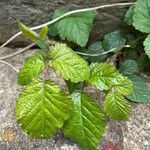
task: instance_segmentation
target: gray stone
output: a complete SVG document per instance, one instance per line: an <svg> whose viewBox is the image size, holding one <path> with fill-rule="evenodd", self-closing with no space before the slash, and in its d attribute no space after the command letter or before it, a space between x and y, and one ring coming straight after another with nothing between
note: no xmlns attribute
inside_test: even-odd
<svg viewBox="0 0 150 150"><path fill-rule="evenodd" d="M123 134L123 144L124 150L150 150L150 106L148 103L147 105L143 104L133 104L133 112L131 118L122 126Z"/></svg>
<svg viewBox="0 0 150 150"><path fill-rule="evenodd" d="M65 7L71 9L76 9L90 7L101 5L108 4L123 2L132 2L136 0L40 0L42 1L36 0L0 0L0 43L2 43L5 41L18 31L17 24L18 20L22 22L30 27L34 26L39 25L48 21L51 20L53 14L55 9ZM94 26L94 32L93 30L94 35L91 36L91 39L94 40L100 39L104 34L117 29L125 25L123 21L124 15L127 9L127 7L114 7L112 8L100 10ZM25 45L26 43L24 39L22 38L17 38L16 41L11 43L15 46L21 45Z"/></svg>
<svg viewBox="0 0 150 150"><path fill-rule="evenodd" d="M0 146L0 150L7 150L7 144L1 144Z"/></svg>

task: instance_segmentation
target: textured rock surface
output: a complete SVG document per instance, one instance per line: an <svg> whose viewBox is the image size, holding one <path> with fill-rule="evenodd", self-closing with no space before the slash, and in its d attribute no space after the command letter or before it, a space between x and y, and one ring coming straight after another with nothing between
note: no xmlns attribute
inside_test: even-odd
<svg viewBox="0 0 150 150"><path fill-rule="evenodd" d="M16 72L10 68L10 67L0 63L0 150L80 150L79 146L73 142L64 137L61 131L51 140L34 140L30 138L25 134L22 131L17 125L15 116L14 114L15 102L21 88L17 85L17 81ZM117 148L112 150L150 150L150 105L138 104L133 104L133 114L128 122L124 122L110 121L107 127L107 129L102 142L102 146L97 149L101 150L108 150L108 148ZM17 56L11 59L6 60L18 69L20 68L25 59L33 53L33 51L29 51L25 53ZM88 88L89 93L94 97L102 99L103 95L96 91L95 94L93 90ZM5 48L0 51L0 56L5 55L17 50L15 49L9 49ZM62 86L64 86L64 82L57 78L55 74L51 74L51 78L61 83ZM150 79L147 79L147 83L150 83Z"/></svg>
<svg viewBox="0 0 150 150"><path fill-rule="evenodd" d="M150 148L150 105L138 104L134 104L133 107L133 112L132 116L129 121L128 120L124 126L122 126L123 134L123 145L125 150L149 150Z"/></svg>
<svg viewBox="0 0 150 150"><path fill-rule="evenodd" d="M97 6L99 5L116 3L123 2L132 2L136 0L0 0L0 43L2 43L15 33L17 32L17 20L19 20L29 26L33 26L41 24L51 20L53 13L56 8L61 8L66 7L70 9L77 9L81 8ZM105 9L100 11L99 15L95 24L94 31L97 34L92 37L93 41L94 40L98 39L104 35L106 33L114 30L119 28L119 27L123 25L123 18L125 11L126 13L127 8L123 7L120 8L116 7L117 8L112 7L114 8ZM15 41L15 45L18 45L25 44L23 39L22 38L18 38L16 43Z"/></svg>

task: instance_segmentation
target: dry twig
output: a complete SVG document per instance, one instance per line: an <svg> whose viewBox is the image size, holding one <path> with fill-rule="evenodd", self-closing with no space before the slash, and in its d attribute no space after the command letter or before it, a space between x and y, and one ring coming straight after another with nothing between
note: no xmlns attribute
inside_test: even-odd
<svg viewBox="0 0 150 150"><path fill-rule="evenodd" d="M5 61L1 60L0 61L0 62L7 65L8 66L9 66L18 73L20 71L17 69L9 63Z"/></svg>

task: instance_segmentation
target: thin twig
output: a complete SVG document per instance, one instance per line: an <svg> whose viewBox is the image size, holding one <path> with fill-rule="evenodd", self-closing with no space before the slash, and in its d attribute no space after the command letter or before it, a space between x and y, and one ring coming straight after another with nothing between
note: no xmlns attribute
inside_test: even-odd
<svg viewBox="0 0 150 150"><path fill-rule="evenodd" d="M45 26L47 26L51 24L55 23L60 20L70 15L81 12L91 11L100 9L113 7L120 6L129 6L135 4L135 3L130 2L128 3L121 3L111 4L99 6L90 8L81 9L75 10L68 12L63 15L48 22L41 25L30 28L33 30L36 30L41 28ZM5 46L17 37L23 33L21 32L19 32L13 36L7 41L2 45L0 47L1 48Z"/></svg>
<svg viewBox="0 0 150 150"><path fill-rule="evenodd" d="M0 60L4 60L10 58L11 58L26 51L30 49L31 48L37 44L33 43L20 50L16 52L9 55L8 55L1 57L0 56Z"/></svg>
<svg viewBox="0 0 150 150"><path fill-rule="evenodd" d="M0 60L0 62L9 66L18 73L20 71L18 70L13 66L7 62L2 60Z"/></svg>
<svg viewBox="0 0 150 150"><path fill-rule="evenodd" d="M95 54L91 54L79 52L75 52L80 55L93 57L105 55L109 53L113 52L117 49L116 48L112 48L114 49L111 49L108 51L101 53ZM119 49L121 49L125 47L130 47L130 45L124 45L124 46Z"/></svg>

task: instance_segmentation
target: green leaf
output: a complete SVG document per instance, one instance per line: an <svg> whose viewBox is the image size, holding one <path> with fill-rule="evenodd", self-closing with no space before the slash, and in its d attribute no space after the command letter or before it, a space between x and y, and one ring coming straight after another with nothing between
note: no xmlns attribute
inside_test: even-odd
<svg viewBox="0 0 150 150"><path fill-rule="evenodd" d="M150 0L137 0L134 11L133 18L133 24L136 29L144 33L150 33L150 10L149 12L150 8Z"/></svg>
<svg viewBox="0 0 150 150"><path fill-rule="evenodd" d="M48 27L46 26L41 29L39 35L35 32L33 31L29 28L23 24L19 22L18 24L20 29L25 37L26 37L35 42L36 42L36 43L42 50L46 50L49 49L49 45L46 40L48 39L46 39L47 37Z"/></svg>
<svg viewBox="0 0 150 150"><path fill-rule="evenodd" d="M103 47L102 42L95 42L97 43L92 43L94 44L90 45L88 49L85 53L92 54L100 54L104 52L104 51ZM94 57L89 57L88 61L91 62L101 62L105 60L107 55L105 55L99 56L101 55Z"/></svg>
<svg viewBox="0 0 150 150"><path fill-rule="evenodd" d="M46 27L45 25L40 31L39 36L41 37L39 38L43 38L42 39L47 37L48 29L47 25Z"/></svg>
<svg viewBox="0 0 150 150"><path fill-rule="evenodd" d="M90 69L86 61L76 54L73 50L66 46L66 44L56 44L50 51L50 59L51 57L50 65L54 70L67 80L70 79L72 83L73 82L78 82L83 81L89 78L90 74Z"/></svg>
<svg viewBox="0 0 150 150"><path fill-rule="evenodd" d="M133 87L132 80L131 82L128 78L124 77L122 78L121 79L120 77L119 82L114 83L114 84L111 89L111 91L119 93L125 96L126 96L132 93L133 91Z"/></svg>
<svg viewBox="0 0 150 150"><path fill-rule="evenodd" d="M48 35L53 37L57 36L58 32L55 26L55 24L52 24L48 25Z"/></svg>
<svg viewBox="0 0 150 150"><path fill-rule="evenodd" d="M120 72L125 75L129 75L134 74L138 72L138 63L137 65L136 61L128 59L129 60L127 60L123 63L122 64L120 68L119 69Z"/></svg>
<svg viewBox="0 0 150 150"><path fill-rule="evenodd" d="M120 94L115 92L111 92L113 93L109 93L106 97L105 101L104 102L104 109L109 116L111 118L117 120L124 120L128 119L131 113L131 107L128 102L123 95Z"/></svg>
<svg viewBox="0 0 150 150"><path fill-rule="evenodd" d="M37 33L33 31L25 25L20 22L18 24L19 28L24 36L29 39L35 42L39 40L40 40L40 38L38 34L35 34Z"/></svg>
<svg viewBox="0 0 150 150"><path fill-rule="evenodd" d="M97 13L95 12L97 11L88 11L90 12L86 12L78 13L68 16L67 17L62 19L55 24L55 26L58 32L60 37L62 40L66 40L71 41L81 46L82 47L84 47L88 41L89 35L91 31L93 21ZM56 18L66 13L66 11L58 10L56 10L55 13L54 18Z"/></svg>
<svg viewBox="0 0 150 150"><path fill-rule="evenodd" d="M70 99L65 93L61 92L59 86L54 83L54 82L47 80L48 81L43 81L39 79L34 79L30 84L26 86L26 87L21 93L18 99L16 106L16 114L18 122L21 126L24 131L34 138L50 138L63 126L64 122L64 121L68 119L72 111L72 103Z"/></svg>
<svg viewBox="0 0 150 150"><path fill-rule="evenodd" d="M129 99L134 102L145 103L150 103L150 90L145 83L142 78L141 78L136 75L131 75L127 77L133 82L133 93L132 93L128 96L126 97Z"/></svg>
<svg viewBox="0 0 150 150"><path fill-rule="evenodd" d="M126 42L126 38L125 37L121 31L114 31L116 32L112 32L106 35L105 36L103 42L103 47L105 50L106 51L113 49L115 49L114 52L118 51L119 50L124 46Z"/></svg>
<svg viewBox="0 0 150 150"><path fill-rule="evenodd" d="M109 90L112 86L120 84L121 82L124 78L111 64L102 63L94 65L94 67L92 67L91 71L91 75L88 81L90 84L94 86L100 90Z"/></svg>
<svg viewBox="0 0 150 150"><path fill-rule="evenodd" d="M30 81L31 83L31 81L33 77L37 77L39 74L45 67L43 56L41 54L37 53L26 61L21 69L18 74L18 83L22 85L27 85Z"/></svg>
<svg viewBox="0 0 150 150"><path fill-rule="evenodd" d="M150 59L150 33L147 38L146 38L144 42L144 45L145 49L144 47L145 52L149 57Z"/></svg>
<svg viewBox="0 0 150 150"><path fill-rule="evenodd" d="M148 56L144 53L142 54L141 54L140 58L139 58L137 63L138 63L139 68L145 69L149 69L150 65L150 60Z"/></svg>
<svg viewBox="0 0 150 150"><path fill-rule="evenodd" d="M127 34L126 37L127 41L127 45L130 45L130 49L133 48L135 49L137 46L138 42L136 38L134 38L136 37L131 34Z"/></svg>
<svg viewBox="0 0 150 150"><path fill-rule="evenodd" d="M124 20L129 26L133 25L133 18L134 10L135 6L133 5L134 6L130 6L130 7L126 14L125 15L125 19Z"/></svg>
<svg viewBox="0 0 150 150"><path fill-rule="evenodd" d="M99 107L94 101L91 97L84 93L73 93L71 97L74 104L73 114L71 116L67 121L64 126L64 132L65 136L66 136L73 139L79 143L83 148L85 150L96 150L97 147L99 143L100 139L104 133L104 130L106 125L105 121L105 117L102 111Z"/></svg>

